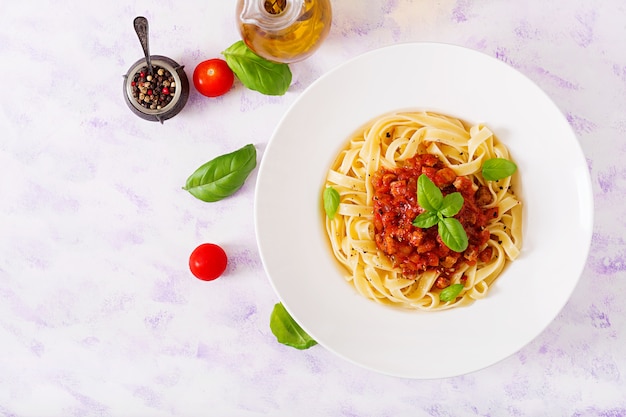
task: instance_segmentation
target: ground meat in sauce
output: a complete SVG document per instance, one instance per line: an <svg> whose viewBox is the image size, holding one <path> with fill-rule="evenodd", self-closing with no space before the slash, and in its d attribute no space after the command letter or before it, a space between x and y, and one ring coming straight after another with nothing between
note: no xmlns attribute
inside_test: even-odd
<svg viewBox="0 0 626 417"><path fill-rule="evenodd" d="M472 265L479 261L488 262L493 255L491 248L485 247L490 235L486 227L489 221L498 216L497 208L484 208L493 200L490 191L486 188L475 184L467 177L457 176L453 170L445 166L436 155L420 154L406 161L403 167L390 170L382 168L373 175L372 182L374 189L374 218L375 240L378 248L392 259L395 266L401 268L403 275L408 278L416 278L419 273L434 269L438 270L441 275L435 283L435 287L444 288L450 285L450 276L463 262ZM464 204L460 212L455 216L462 224L468 236L469 246L463 253L454 252L445 246L438 235L437 225L425 230L412 225L413 219L424 211L417 203L417 179L422 174L426 174L442 191L444 195L457 191L461 193L464 199Z"/></svg>

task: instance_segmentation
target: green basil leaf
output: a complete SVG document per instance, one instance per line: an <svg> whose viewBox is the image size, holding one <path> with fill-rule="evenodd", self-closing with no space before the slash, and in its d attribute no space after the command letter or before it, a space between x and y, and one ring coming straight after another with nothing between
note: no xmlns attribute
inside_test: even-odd
<svg viewBox="0 0 626 417"><path fill-rule="evenodd" d="M414 220L412 224L417 227L425 229L429 228L436 225L439 221L438 213L431 211L425 211L417 216Z"/></svg>
<svg viewBox="0 0 626 417"><path fill-rule="evenodd" d="M464 203L464 200L462 196L459 192L455 192L445 196L440 211L443 215L447 217L451 217L457 214L461 209Z"/></svg>
<svg viewBox="0 0 626 417"><path fill-rule="evenodd" d="M512 175L516 172L517 168L516 164L509 160L502 158L494 158L486 160L483 164L482 169L482 174L484 179L490 181L494 181L508 177Z"/></svg>
<svg viewBox="0 0 626 417"><path fill-rule="evenodd" d="M451 301L455 300L464 288L464 284L453 284L443 289L440 293L439 296L440 301L445 302Z"/></svg>
<svg viewBox="0 0 626 417"><path fill-rule="evenodd" d="M429 211L439 211L443 203L443 196L440 189L424 174L421 174L418 180L417 188L418 202L421 207Z"/></svg>
<svg viewBox="0 0 626 417"><path fill-rule="evenodd" d="M270 319L270 329L280 343L300 350L307 349L317 344L315 340L310 337L290 315L281 303L277 303L272 311Z"/></svg>
<svg viewBox="0 0 626 417"><path fill-rule="evenodd" d="M207 202L213 202L218 201L233 194L242 187L245 181L251 172L256 166L256 150L253 144L249 144L233 152L219 156L201 166L187 179L186 184L183 188L200 200Z"/></svg>
<svg viewBox="0 0 626 417"><path fill-rule="evenodd" d="M323 198L324 208L327 216L331 219L333 219L336 213L339 206L340 200L340 195L338 191L332 187L328 186L323 193Z"/></svg>
<svg viewBox="0 0 626 417"><path fill-rule="evenodd" d="M292 81L292 74L288 64L273 62L261 57L256 54L242 41L238 41L225 50L223 54L228 65L242 83L248 88L267 95L282 95L286 93Z"/></svg>
<svg viewBox="0 0 626 417"><path fill-rule="evenodd" d="M444 218L438 222L438 232L444 244L450 249L457 252L463 252L468 247L468 237L461 223L456 218Z"/></svg>

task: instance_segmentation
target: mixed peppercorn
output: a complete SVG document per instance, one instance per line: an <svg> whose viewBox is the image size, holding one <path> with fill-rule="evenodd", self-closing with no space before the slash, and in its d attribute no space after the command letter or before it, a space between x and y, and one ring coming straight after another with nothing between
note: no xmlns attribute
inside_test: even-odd
<svg viewBox="0 0 626 417"><path fill-rule="evenodd" d="M175 80L171 72L164 68L153 65L153 74L151 75L147 66L142 67L133 77L131 84L133 97L142 107L152 110L160 110L168 105L172 100L175 94L176 86Z"/></svg>

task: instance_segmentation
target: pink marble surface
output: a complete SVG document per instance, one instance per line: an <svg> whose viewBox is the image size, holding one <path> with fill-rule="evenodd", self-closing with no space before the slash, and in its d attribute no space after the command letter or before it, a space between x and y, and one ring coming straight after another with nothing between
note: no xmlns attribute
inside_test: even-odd
<svg viewBox="0 0 626 417"><path fill-rule="evenodd" d="M193 90L184 112L162 125L138 119L125 106L121 93L122 75L142 54L131 25L133 17L144 14L150 20L152 53L167 55L184 65L189 77L198 62L215 56L239 38L234 23L234 1L65 1L12 2L0 1L0 73L3 79L0 112L0 416L305 416L543 416L606 417L626 416L626 245L625 240L626 150L626 7L623 1L527 0L523 2L464 0L335 0L332 32L323 47L310 59L292 66L293 85L284 97L266 97L237 84L224 98L206 99ZM358 54L386 45L410 41L437 41L461 45L492 55L527 75L550 95L571 123L587 158L594 187L596 218L590 256L577 289L563 311L543 333L514 356L481 371L459 377L425 381L400 379L373 373L346 362L319 346L302 352L277 344L268 327L269 314L277 299L265 275L255 241L253 215L255 171L242 190L233 197L211 205L195 200L180 188L197 166L218 155L254 142L261 156L278 120L303 90L322 74ZM189 253L200 243L209 241L221 244L231 257L225 276L208 284L192 277L186 266ZM557 178L547 179L547 186L556 186L569 175L558 171L558 159L555 155Z"/></svg>

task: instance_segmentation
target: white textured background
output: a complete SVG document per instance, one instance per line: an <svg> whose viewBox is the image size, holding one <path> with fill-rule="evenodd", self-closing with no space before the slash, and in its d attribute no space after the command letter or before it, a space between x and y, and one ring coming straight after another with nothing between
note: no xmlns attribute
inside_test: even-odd
<svg viewBox="0 0 626 417"><path fill-rule="evenodd" d="M150 21L152 53L169 56L184 65L189 77L198 62L215 56L239 38L234 22L235 1L19 1L0 0L0 383L0 416L125 416L377 416L543 416L606 417L626 416L626 255L625 228L626 167L626 4L621 0L523 0L333 0L334 18L330 36L314 57L292 66L294 78L290 91L283 97L266 97L238 85L224 97L209 100L192 91L184 112L162 125L141 120L128 111L122 97L122 75L142 54L131 23L136 15L145 15ZM425 381L397 379L366 371L340 359L319 346L300 352L276 343L267 323L276 299L263 270L255 242L253 212L256 171L237 195L209 206L180 189L188 175L206 160L254 142L260 159L272 131L290 104L319 76L352 57L375 48L406 41L438 41L461 45L495 56L530 77L555 101L575 130L587 158L594 187L596 220L590 257L574 296L554 322L536 339L517 354L486 369L462 377ZM207 240L224 246L231 260L225 276L209 284L193 278L186 267L190 251ZM568 180L567 171L547 180L546 187Z"/></svg>

